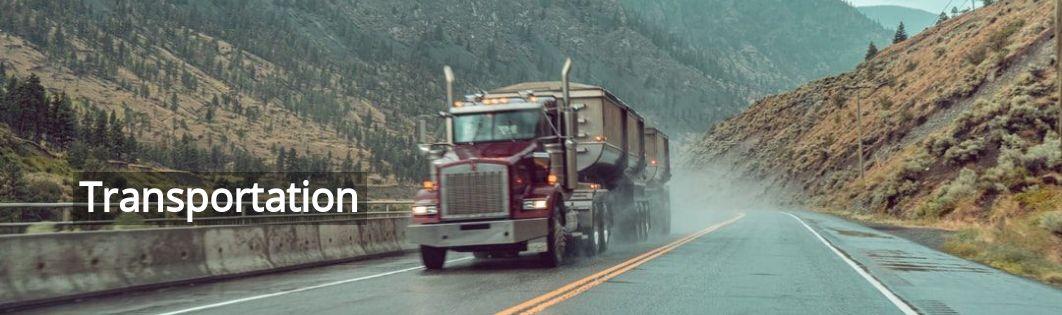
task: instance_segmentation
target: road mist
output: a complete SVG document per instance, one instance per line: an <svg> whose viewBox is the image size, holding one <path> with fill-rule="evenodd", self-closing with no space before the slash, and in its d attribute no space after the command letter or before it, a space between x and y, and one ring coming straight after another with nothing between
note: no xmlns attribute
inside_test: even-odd
<svg viewBox="0 0 1062 315"><path fill-rule="evenodd" d="M727 165L717 164L710 164L696 169L681 168L673 170L673 177L669 184L671 192L672 232L677 234L693 232L726 219L738 211L782 209L782 194L766 182L750 178Z"/></svg>

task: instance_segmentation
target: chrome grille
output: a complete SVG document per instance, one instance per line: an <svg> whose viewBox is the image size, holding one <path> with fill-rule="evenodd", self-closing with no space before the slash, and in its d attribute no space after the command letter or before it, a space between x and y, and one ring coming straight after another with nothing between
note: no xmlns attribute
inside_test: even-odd
<svg viewBox="0 0 1062 315"><path fill-rule="evenodd" d="M479 163L473 167L469 164L463 164L451 166L442 169L441 191L442 219L465 219L507 216L509 200L507 170L505 165Z"/></svg>

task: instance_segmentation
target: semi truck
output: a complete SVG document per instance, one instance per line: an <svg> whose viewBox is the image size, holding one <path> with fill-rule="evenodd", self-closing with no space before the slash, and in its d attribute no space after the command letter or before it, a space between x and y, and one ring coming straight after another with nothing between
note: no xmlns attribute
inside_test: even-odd
<svg viewBox="0 0 1062 315"><path fill-rule="evenodd" d="M615 240L634 242L648 239L652 234L670 233L670 199L667 183L671 175L668 137L660 130L646 125L645 119L626 103L603 87L569 82L571 59L566 59L560 81L520 83L466 96L461 100L453 100L454 75L449 67L444 67L448 108L437 116L445 127L445 135L433 142L427 140L427 120L418 120L417 128L421 151L429 156L429 177L413 198L411 222L406 231L407 240L418 246L425 269L442 269L448 251L471 252L478 258L513 257L528 251L536 252L546 266L556 267L575 253L594 255L606 251Z"/></svg>

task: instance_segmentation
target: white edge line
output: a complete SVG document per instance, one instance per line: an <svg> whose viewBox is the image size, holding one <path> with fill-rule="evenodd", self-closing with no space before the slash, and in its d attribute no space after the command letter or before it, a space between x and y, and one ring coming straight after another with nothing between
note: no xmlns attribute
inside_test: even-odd
<svg viewBox="0 0 1062 315"><path fill-rule="evenodd" d="M422 266L414 267L386 272L367 276L331 282L305 287L283 291L226 301L163 313L159 313L159 315L172 315L188 313L240 303L288 294L300 292L322 288L354 282L372 279L400 273L417 270L424 269ZM471 259L472 257L467 257L447 261L448 263Z"/></svg>
<svg viewBox="0 0 1062 315"><path fill-rule="evenodd" d="M901 299L893 292L886 287L879 281L848 257L844 255L841 251L829 242L800 218L789 212L783 212L795 219L818 238L823 244L829 248L839 257L843 260L853 269L872 285L904 314L917 315L918 313L911 306Z"/></svg>

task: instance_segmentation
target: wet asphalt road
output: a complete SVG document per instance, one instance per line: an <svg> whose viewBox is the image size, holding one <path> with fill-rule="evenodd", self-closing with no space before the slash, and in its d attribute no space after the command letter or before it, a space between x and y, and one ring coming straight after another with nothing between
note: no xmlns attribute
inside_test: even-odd
<svg viewBox="0 0 1062 315"><path fill-rule="evenodd" d="M578 294L557 289L681 239L682 234L658 238L642 244L617 246L604 255L577 259L558 269L541 268L532 258L477 260L465 254L451 254L445 271L422 271L417 254L407 254L358 262L192 286L175 287L97 298L31 310L27 313L158 314L173 312L199 314L407 314L481 314L501 311L545 294L566 292L567 299L551 302L542 312L561 314L765 314L902 314L906 310L926 314L1062 314L1062 291L957 258L866 227L823 214L803 212L747 211L742 218L663 253ZM704 227L733 219L739 212L715 212L683 224Z"/></svg>

